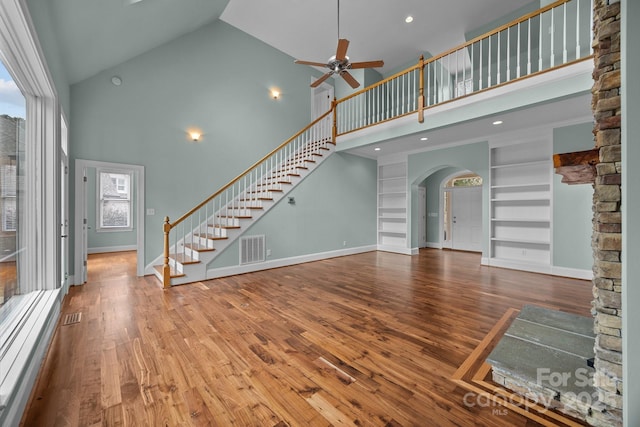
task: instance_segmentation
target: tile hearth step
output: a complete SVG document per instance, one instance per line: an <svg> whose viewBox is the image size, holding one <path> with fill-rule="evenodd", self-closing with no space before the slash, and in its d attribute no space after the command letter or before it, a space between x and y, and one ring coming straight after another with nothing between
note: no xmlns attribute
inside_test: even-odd
<svg viewBox="0 0 640 427"><path fill-rule="evenodd" d="M536 394L540 396L551 396L554 401L554 406L563 412L582 419L587 415L591 405L585 405L574 397L597 396L592 380L594 369L588 365L588 361L594 357L594 345L593 318L580 316L535 306L527 305L513 322L486 360L492 367L494 381L519 394ZM595 399L591 404L596 405Z"/></svg>

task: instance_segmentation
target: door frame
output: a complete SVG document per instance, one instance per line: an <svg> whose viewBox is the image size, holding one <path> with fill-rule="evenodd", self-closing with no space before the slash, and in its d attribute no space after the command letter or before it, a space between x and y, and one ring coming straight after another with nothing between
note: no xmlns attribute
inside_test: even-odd
<svg viewBox="0 0 640 427"><path fill-rule="evenodd" d="M75 207L74 211L75 215L74 220L74 281L76 285L83 284L86 270L84 264L88 249L83 237L83 221L88 201L83 180L84 172L87 168L102 168L125 169L133 171L136 182L136 217L137 227L136 231L137 261L136 273L138 277L144 276L144 272L145 212L145 187L144 166L138 165L97 161L80 159L75 159Z"/></svg>
<svg viewBox="0 0 640 427"><path fill-rule="evenodd" d="M445 184L450 180L458 176L469 174L478 174L470 170L460 170L450 174L443 178L444 179L440 182L439 191L439 213L440 219L439 224L440 248L452 249L452 240L450 240L451 244L445 244L444 233L444 223L445 219L444 214L444 191L453 191L453 188L445 187ZM484 203L484 194L482 194L482 203ZM453 202L451 199L452 205L453 207Z"/></svg>

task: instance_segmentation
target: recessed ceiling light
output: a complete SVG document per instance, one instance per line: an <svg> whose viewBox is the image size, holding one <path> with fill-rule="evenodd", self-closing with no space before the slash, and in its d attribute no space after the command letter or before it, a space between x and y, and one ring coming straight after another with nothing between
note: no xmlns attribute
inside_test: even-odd
<svg viewBox="0 0 640 427"><path fill-rule="evenodd" d="M498 125L503 124L503 121L501 120L496 120L498 121L495 121L491 124L495 125Z"/></svg>
<svg viewBox="0 0 640 427"><path fill-rule="evenodd" d="M122 79L118 76L113 76L111 79L112 84L116 86L120 86L122 83Z"/></svg>
<svg viewBox="0 0 640 427"><path fill-rule="evenodd" d="M421 141L425 141L428 140L428 137L421 137L420 139Z"/></svg>
<svg viewBox="0 0 640 427"><path fill-rule="evenodd" d="M377 147L373 149L375 150L373 151L379 151L382 149L378 147Z"/></svg>
<svg viewBox="0 0 640 427"><path fill-rule="evenodd" d="M410 23L412 22L414 18L410 15L406 17L405 20L406 23Z"/></svg>

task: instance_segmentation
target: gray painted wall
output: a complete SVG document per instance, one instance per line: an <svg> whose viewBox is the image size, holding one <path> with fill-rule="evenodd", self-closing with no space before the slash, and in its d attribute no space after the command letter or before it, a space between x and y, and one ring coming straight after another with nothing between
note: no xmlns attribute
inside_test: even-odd
<svg viewBox="0 0 640 427"><path fill-rule="evenodd" d="M310 77L319 73L292 63L294 59L221 21L211 24L73 86L71 92L74 118L71 128L71 158L145 165L146 186L145 193L146 207L155 209L156 216L146 216L145 265L162 253L162 222L165 215L175 219L239 174L249 166L310 122ZM332 228L323 231L319 237L312 226L308 231L309 252L313 252L313 243L331 236ZM195 143L189 140L187 130L192 127L200 128L203 134L201 142ZM283 95L277 102L268 95L271 86L278 87ZM110 83L112 75L119 75L124 82L118 87ZM362 181L368 190L375 192L375 179ZM343 238L337 234L333 240L343 242ZM361 236L350 240L362 241L368 238ZM227 61L234 57L232 67Z"/></svg>
<svg viewBox="0 0 640 427"><path fill-rule="evenodd" d="M335 153L286 196L295 198L295 205L288 204L285 198L248 229L245 236L265 234L266 247L271 250L271 255L267 260L285 258L376 244L376 185L377 163L373 160L347 154ZM209 265L209 269L239 265L239 250L237 240Z"/></svg>
<svg viewBox="0 0 640 427"><path fill-rule="evenodd" d="M553 182L553 265L562 267L591 270L593 263L593 258L591 246L592 222L592 205L593 189L592 185L570 185L561 183L562 176L554 173ZM553 153L562 153L580 151L592 149L594 145L592 130L592 122L576 125L553 129Z"/></svg>

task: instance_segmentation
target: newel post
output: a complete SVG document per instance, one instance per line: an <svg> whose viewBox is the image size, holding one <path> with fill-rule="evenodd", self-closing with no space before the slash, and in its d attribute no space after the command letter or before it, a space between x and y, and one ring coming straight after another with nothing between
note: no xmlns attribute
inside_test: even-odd
<svg viewBox="0 0 640 427"><path fill-rule="evenodd" d="M424 68L425 64L423 55L421 55L419 61L419 67L420 65L419 73L420 77L419 78L419 88L418 111L418 119L419 123L424 123L424 110L425 106L424 87Z"/></svg>
<svg viewBox="0 0 640 427"><path fill-rule="evenodd" d="M336 144L337 136L337 101L335 97L334 98L332 102L333 117L332 134L332 140L334 145Z"/></svg>
<svg viewBox="0 0 640 427"><path fill-rule="evenodd" d="M163 227L164 237L163 268L162 272L163 278L163 286L165 290L171 287L171 280L169 260L169 235L171 228L171 226L168 215L164 221Z"/></svg>

